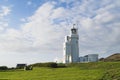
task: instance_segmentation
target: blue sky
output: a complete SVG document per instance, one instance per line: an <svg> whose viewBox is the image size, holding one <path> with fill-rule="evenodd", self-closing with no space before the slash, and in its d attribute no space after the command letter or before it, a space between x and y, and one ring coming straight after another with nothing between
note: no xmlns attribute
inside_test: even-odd
<svg viewBox="0 0 120 80"><path fill-rule="evenodd" d="M120 1L118 0L0 0L0 65L14 66L18 63L26 63L28 64L40 62L48 62L52 61L57 60L61 62L63 58L63 46L64 38L65 36L70 34L70 30L72 26L72 24L77 24L77 26L79 30L79 37L80 56L83 56L87 54L99 54L100 57L105 57L111 55L111 54L120 52L120 13Z"/></svg>

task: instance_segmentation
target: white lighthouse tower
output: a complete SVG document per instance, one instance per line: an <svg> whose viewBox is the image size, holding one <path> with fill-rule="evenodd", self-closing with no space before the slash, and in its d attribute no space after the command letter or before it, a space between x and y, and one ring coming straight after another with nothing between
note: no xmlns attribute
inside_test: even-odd
<svg viewBox="0 0 120 80"><path fill-rule="evenodd" d="M74 24L72 29L71 30L71 35L66 37L66 39L64 45L64 63L74 63L79 62L79 40L78 29L74 27L76 25Z"/></svg>

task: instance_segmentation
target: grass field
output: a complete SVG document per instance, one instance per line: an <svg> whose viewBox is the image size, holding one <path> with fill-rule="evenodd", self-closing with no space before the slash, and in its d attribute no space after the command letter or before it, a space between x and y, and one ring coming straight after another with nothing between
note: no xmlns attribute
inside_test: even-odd
<svg viewBox="0 0 120 80"><path fill-rule="evenodd" d="M17 70L5 71L1 71L0 74L0 80L101 80L99 79L103 80L107 80L107 78L105 75L107 71L114 73L115 70L120 68L120 62L99 62L97 63L89 63L73 64L69 65L69 67L65 68L45 68L41 67L41 68L36 67L31 71ZM120 77L120 75L118 72L117 74L118 78ZM105 77L106 79L102 79L100 78ZM108 80L113 80L109 78ZM115 79L116 80L120 80L120 79ZM110 75L112 73L108 74ZM110 76L106 75L109 77L110 77ZM117 72L119 71L115 71Z"/></svg>

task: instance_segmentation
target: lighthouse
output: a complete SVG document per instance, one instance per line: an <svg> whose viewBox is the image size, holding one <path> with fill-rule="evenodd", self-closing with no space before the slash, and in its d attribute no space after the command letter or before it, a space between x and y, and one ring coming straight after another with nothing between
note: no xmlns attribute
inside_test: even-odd
<svg viewBox="0 0 120 80"><path fill-rule="evenodd" d="M75 28L75 24L74 23L72 30L71 28L70 36L66 36L65 38L64 47L64 63L75 63L79 62L79 39L78 30L79 29Z"/></svg>

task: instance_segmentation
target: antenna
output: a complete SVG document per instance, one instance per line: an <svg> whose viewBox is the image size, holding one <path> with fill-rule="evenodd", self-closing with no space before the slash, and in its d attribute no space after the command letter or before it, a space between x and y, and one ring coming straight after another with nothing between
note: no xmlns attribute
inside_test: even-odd
<svg viewBox="0 0 120 80"><path fill-rule="evenodd" d="M75 28L75 25L77 24L73 24L73 28Z"/></svg>

